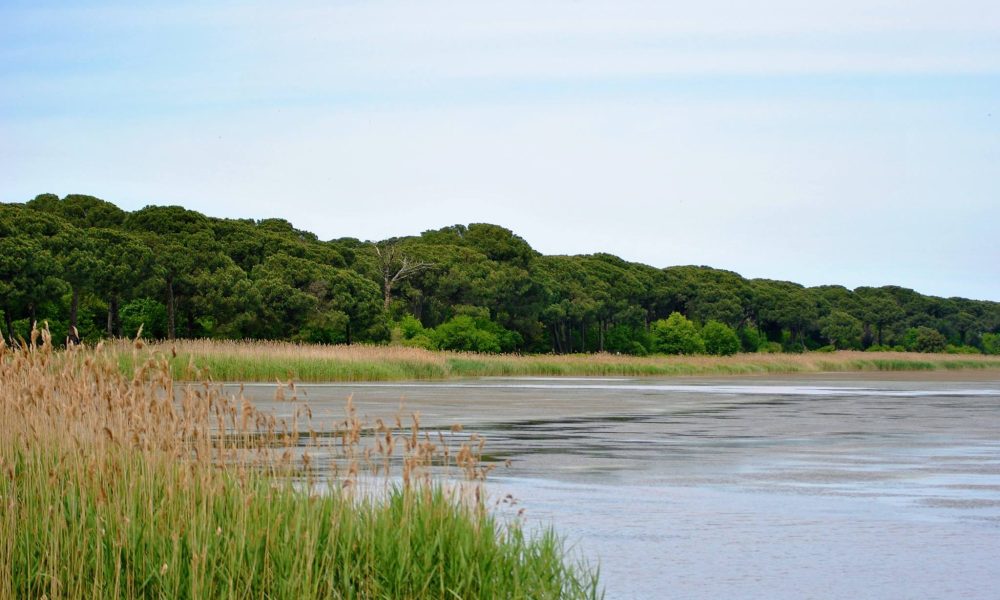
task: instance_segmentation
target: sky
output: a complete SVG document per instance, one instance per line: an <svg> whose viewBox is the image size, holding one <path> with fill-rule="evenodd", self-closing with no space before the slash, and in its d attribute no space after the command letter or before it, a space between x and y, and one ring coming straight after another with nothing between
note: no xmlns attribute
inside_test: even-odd
<svg viewBox="0 0 1000 600"><path fill-rule="evenodd" d="M902 285L926 294L1000 300L1000 2L992 1L793 0L676 2L506 0L502 2L379 1L305 2L61 2L0 0L0 202L23 202L41 193L95 195L131 211L149 204L177 204L218 217L283 218L326 239L345 237L376 240L457 224L488 222L507 226L545 254L609 253L655 266L698 264L810 285Z"/></svg>

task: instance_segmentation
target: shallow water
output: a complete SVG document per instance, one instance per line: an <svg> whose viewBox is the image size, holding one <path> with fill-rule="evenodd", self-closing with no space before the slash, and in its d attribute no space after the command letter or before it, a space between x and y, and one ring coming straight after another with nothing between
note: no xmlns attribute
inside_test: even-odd
<svg viewBox="0 0 1000 600"><path fill-rule="evenodd" d="M420 411L423 427L446 429L455 422L487 436L489 454L512 465L491 475L490 490L496 498L511 492L519 502L506 513L522 510L529 526L552 523L588 559L599 562L609 598L997 598L1000 576L1000 377L979 373L974 381L845 377L762 379L488 379L441 383L306 385L297 387L318 420L342 418L345 399L351 395L360 413L374 418L395 414L402 397L407 411ZM272 402L274 386L248 385L245 392L266 410L291 415L295 404Z"/></svg>

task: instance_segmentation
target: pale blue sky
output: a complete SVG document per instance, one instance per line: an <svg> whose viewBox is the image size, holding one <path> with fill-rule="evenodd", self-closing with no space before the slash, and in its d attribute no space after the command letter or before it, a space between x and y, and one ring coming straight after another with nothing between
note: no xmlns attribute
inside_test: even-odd
<svg viewBox="0 0 1000 600"><path fill-rule="evenodd" d="M608 252L653 265L702 264L806 284L903 285L928 294L1000 299L1000 3L983 1L698 2L692 3L616 1L172 3L92 2L0 2L0 201L23 201L43 192L93 194L132 210L148 204L180 204L218 217L282 217L325 238L348 236L375 239L459 223L491 221L509 227L545 253Z"/></svg>

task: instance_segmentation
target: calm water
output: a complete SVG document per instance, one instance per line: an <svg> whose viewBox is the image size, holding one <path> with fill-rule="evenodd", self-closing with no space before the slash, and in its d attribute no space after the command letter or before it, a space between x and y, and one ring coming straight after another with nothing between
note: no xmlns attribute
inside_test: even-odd
<svg viewBox="0 0 1000 600"><path fill-rule="evenodd" d="M393 414L403 398L407 410L420 411L424 426L445 428L457 422L488 437L488 453L513 463L490 477L493 495L513 494L529 525L552 524L590 561L599 561L608 598L1000 598L1000 379L976 373L977 381L934 381L831 378L774 380L492 379L431 384L314 385L299 388L318 418L342 416L345 398L352 394L360 413L373 417ZM247 393L277 413L291 413L293 404L270 402L274 386L248 386Z"/></svg>

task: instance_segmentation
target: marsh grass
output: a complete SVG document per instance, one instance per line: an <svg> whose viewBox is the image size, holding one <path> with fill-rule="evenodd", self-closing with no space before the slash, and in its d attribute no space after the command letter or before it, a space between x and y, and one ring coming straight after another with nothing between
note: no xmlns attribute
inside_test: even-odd
<svg viewBox="0 0 1000 600"><path fill-rule="evenodd" d="M480 461L484 442L474 435L448 436L421 431L416 415L410 425L362 422L348 404L343 420L325 425L314 423L308 405L296 401L295 417L283 420L260 412L240 396L227 396L210 383L175 384L172 357L136 348L54 350L46 335L35 332L30 343L14 352L0 343L0 409L5 417L0 432L0 598L551 598L600 596L595 571L568 559L561 540L550 530L528 537L517 520L501 522L490 513L479 487L489 467ZM127 352L132 369L127 377L120 371ZM197 366L188 365L188 376L202 376Z"/></svg>
<svg viewBox="0 0 1000 600"><path fill-rule="evenodd" d="M429 351L416 348L356 345L348 346L303 345L281 342L192 340L153 344L153 348L167 356L174 378L189 380L196 374L206 375L217 381L271 382L276 381L331 382L447 379L457 377L510 376L710 376L774 374L850 371L922 371L968 369L1000 369L1000 359L988 356L904 353L878 353L843 351L833 353L779 354L741 354L725 357L703 356L637 357L606 354L570 355L494 355ZM120 341L115 347L122 372L131 372L134 367L130 344Z"/></svg>

